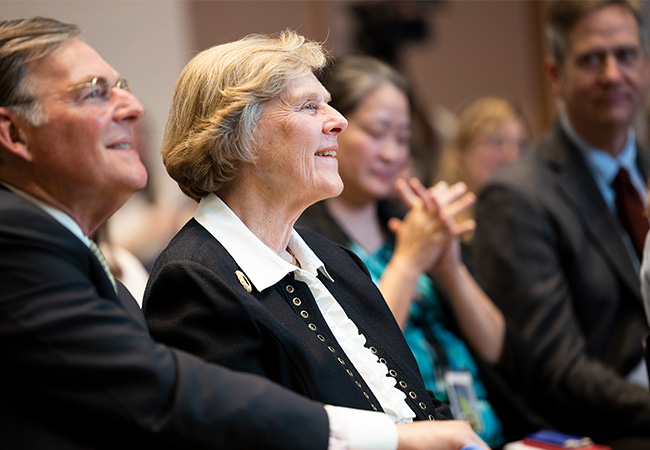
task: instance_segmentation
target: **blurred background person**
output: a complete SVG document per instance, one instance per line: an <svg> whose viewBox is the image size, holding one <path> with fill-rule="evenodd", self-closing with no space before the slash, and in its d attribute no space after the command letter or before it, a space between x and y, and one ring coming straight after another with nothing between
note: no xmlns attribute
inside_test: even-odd
<svg viewBox="0 0 650 450"><path fill-rule="evenodd" d="M366 56L346 56L335 61L324 82L332 97L332 106L344 114L348 121L348 129L339 136L337 157L344 188L340 195L315 204L304 212L296 224L316 231L355 252L366 265L401 327L420 368L427 388L433 390L437 398L450 402L456 418L466 418L489 445L498 446L504 442L503 426L488 397L475 355L494 366L501 360L506 336L506 326L502 315L477 285L460 259L457 239L442 244L436 240L436 232L422 219L415 202L407 202L407 208L389 201L399 174L409 158L410 120L409 90L405 80L395 69L374 58ZM467 188L461 183L448 188L444 183L429 190L433 192L442 187L454 192L456 213L467 208L473 203L473 194L465 194ZM471 229L473 221L465 220L458 223L466 230ZM403 179L398 184L400 193L409 192ZM470 392L469 398L457 398L458 390ZM412 181L411 186L416 191L418 183ZM463 377L462 389L456 382Z"/></svg>
<svg viewBox="0 0 650 450"><path fill-rule="evenodd" d="M465 183L470 192L478 193L481 188L497 169L519 157L529 137L529 130L526 120L518 107L508 99L491 96L478 98L464 107L458 115L452 137L445 146L441 159L437 179L446 181L450 184L461 181Z"/></svg>
<svg viewBox="0 0 650 450"><path fill-rule="evenodd" d="M650 167L650 152L638 140L632 126L643 105L650 81L647 34L640 3L632 0L549 1L546 24L548 55L544 65L549 83L560 106L557 122L528 148L525 155L495 174L481 191L476 207L477 228L472 244L476 277L507 318L520 329L532 368L522 393L535 410L559 428L587 436L616 448L650 448L650 401L648 378L641 343L649 328L644 316L639 278L644 238L650 226L643 207ZM520 360L514 366L522 369Z"/></svg>
<svg viewBox="0 0 650 450"><path fill-rule="evenodd" d="M526 120L518 107L508 99L491 96L485 96L474 100L462 108L454 125L454 129L442 152L437 178L450 184L458 182L464 182L469 191L477 194L483 186L496 170L519 157L529 137L529 130ZM470 244L474 232L464 233L461 239L463 262L472 270ZM466 215L473 217L473 208Z"/></svg>

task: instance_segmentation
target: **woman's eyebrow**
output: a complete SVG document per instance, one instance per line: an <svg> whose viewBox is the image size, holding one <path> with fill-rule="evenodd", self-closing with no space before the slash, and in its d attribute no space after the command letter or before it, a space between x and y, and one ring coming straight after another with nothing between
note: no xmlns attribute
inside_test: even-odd
<svg viewBox="0 0 650 450"><path fill-rule="evenodd" d="M325 103L329 103L331 101L331 97L330 92L326 91L308 90L310 91L295 92L289 95L289 99L295 101L305 100L310 99L317 99L321 100L322 99Z"/></svg>

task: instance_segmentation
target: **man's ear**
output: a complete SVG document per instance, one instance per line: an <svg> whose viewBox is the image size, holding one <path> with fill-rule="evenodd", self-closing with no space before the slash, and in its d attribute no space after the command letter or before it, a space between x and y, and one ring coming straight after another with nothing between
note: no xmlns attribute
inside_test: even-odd
<svg viewBox="0 0 650 450"><path fill-rule="evenodd" d="M20 120L16 113L5 107L0 107L0 146L10 153L18 157L27 161L32 161L32 156L27 145L27 141L23 126L24 120Z"/></svg>
<svg viewBox="0 0 650 450"><path fill-rule="evenodd" d="M557 62L552 59L553 58L547 57L544 62L544 73L554 95L557 96L561 96L561 68L559 68Z"/></svg>

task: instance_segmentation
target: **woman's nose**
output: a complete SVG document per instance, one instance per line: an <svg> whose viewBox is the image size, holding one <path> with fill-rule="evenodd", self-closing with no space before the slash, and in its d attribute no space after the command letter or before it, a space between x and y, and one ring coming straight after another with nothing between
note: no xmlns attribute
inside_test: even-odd
<svg viewBox="0 0 650 450"><path fill-rule="evenodd" d="M327 104L326 106L329 110L328 112L330 116L325 124L325 128L324 133L329 134L338 135L346 129L348 125L348 123L344 116L340 114L337 110Z"/></svg>

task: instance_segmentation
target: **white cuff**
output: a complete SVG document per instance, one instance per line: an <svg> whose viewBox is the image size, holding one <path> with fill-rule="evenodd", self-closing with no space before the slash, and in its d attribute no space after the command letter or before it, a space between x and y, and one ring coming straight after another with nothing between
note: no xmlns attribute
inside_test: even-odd
<svg viewBox="0 0 650 450"><path fill-rule="evenodd" d="M396 425L386 414L377 412L359 410L329 405L325 405L330 425L330 436L328 450L396 450L398 445L398 435Z"/></svg>

